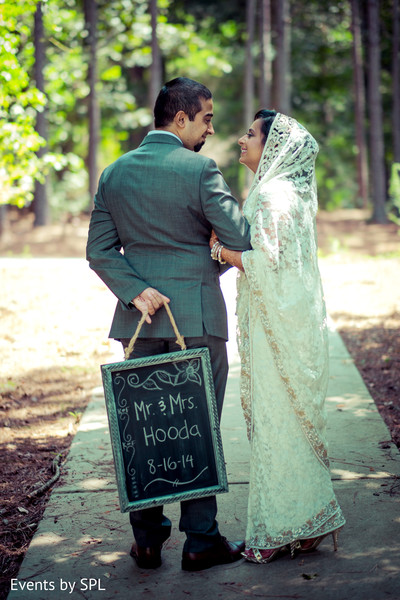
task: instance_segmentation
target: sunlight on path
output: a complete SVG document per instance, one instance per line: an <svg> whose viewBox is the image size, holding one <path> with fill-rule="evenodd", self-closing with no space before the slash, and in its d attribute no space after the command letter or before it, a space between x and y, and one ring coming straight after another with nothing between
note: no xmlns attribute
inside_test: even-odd
<svg viewBox="0 0 400 600"><path fill-rule="evenodd" d="M0 301L0 376L5 376L20 366L21 370L58 365L67 366L73 365L82 360L86 361L95 360L97 352L111 349L107 336L115 306L115 298L82 259L0 259L0 278L2 291Z"/></svg>

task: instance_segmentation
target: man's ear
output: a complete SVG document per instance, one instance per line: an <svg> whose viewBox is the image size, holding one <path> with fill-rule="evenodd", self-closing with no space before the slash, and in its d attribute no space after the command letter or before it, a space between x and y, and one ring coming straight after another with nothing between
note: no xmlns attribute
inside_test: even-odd
<svg viewBox="0 0 400 600"><path fill-rule="evenodd" d="M178 128L183 129L185 126L188 116L184 111L180 110L176 114L174 118L174 122L177 126Z"/></svg>

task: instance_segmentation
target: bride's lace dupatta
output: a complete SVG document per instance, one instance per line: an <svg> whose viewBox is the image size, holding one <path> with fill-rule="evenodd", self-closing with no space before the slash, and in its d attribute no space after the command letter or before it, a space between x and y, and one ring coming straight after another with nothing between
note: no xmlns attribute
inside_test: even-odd
<svg viewBox="0 0 400 600"><path fill-rule="evenodd" d="M245 272L239 274L237 307L238 323L238 340L242 366L241 379L241 399L251 444L248 516L246 543L247 548L276 548L299 539L305 539L334 531L345 522L332 488L325 436L325 418L324 403L328 379L328 350L325 306L317 261L317 247L315 229L317 202L314 167L318 146L312 136L293 119L278 113L274 120L243 212L250 223L252 250L242 253L242 260Z"/></svg>
<svg viewBox="0 0 400 600"><path fill-rule="evenodd" d="M244 208L244 213L251 226L252 250L241 255L246 275L240 274L238 281L238 340L242 363L241 400L251 440L253 425L251 380L258 365L250 364L251 356L258 356L258 351L249 345L250 318L251 305L258 312L275 362L274 367L284 385L292 406L317 457L325 466L329 465L324 437L325 419L323 407L327 384L327 340L325 308L317 262L317 249L315 227L315 217L317 210L317 196L314 167L318 144L305 128L292 118L278 113L274 120ZM268 386L268 365L264 365L266 386Z"/></svg>

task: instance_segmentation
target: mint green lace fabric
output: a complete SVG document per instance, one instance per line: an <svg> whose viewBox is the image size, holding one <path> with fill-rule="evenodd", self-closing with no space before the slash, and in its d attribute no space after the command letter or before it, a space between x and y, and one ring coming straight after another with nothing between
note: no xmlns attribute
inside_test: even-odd
<svg viewBox="0 0 400 600"><path fill-rule="evenodd" d="M328 380L328 347L325 305L318 266L315 221L317 209L317 195L314 165L319 146L306 129L290 117L278 113L274 120L254 180L244 207L244 213L251 226L252 250L241 254L245 273L239 273L237 285L238 346L241 359L241 400L251 447L251 463L246 548L272 549L296 540L322 535L342 526L345 521L332 488L325 434L326 420L324 405Z"/></svg>

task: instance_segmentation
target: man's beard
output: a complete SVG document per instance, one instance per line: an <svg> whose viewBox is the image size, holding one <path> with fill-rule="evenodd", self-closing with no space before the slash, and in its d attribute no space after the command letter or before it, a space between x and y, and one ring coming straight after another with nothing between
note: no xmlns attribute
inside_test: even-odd
<svg viewBox="0 0 400 600"><path fill-rule="evenodd" d="M199 152L203 146L205 142L206 141L201 141L203 142L200 142L194 146L193 150L195 151L193 152Z"/></svg>

